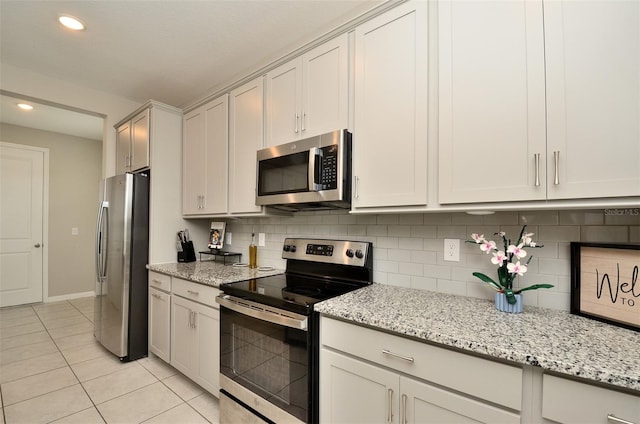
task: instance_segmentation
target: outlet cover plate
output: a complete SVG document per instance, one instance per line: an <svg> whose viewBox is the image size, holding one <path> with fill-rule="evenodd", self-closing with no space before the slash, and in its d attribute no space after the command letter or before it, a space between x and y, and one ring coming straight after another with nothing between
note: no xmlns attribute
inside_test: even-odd
<svg viewBox="0 0 640 424"><path fill-rule="evenodd" d="M460 262L460 239L444 239L444 261L451 261Z"/></svg>

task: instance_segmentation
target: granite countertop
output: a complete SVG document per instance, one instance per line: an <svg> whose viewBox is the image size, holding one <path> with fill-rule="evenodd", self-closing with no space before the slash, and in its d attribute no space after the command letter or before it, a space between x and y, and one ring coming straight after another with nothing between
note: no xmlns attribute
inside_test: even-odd
<svg viewBox="0 0 640 424"><path fill-rule="evenodd" d="M156 272L211 286L218 287L223 284L233 282L280 274L284 273L284 270L271 268L260 267L256 269L251 269L247 267L238 267L213 261L197 261L188 263L175 263L151 264L147 265L147 269Z"/></svg>
<svg viewBox="0 0 640 424"><path fill-rule="evenodd" d="M497 311L493 303L489 301L382 284L374 284L369 286L317 304L313 308L324 315L435 343L517 363L533 365L547 370L600 382L633 390L640 391L640 333L564 312L548 309L526 306L522 314L511 314Z"/></svg>

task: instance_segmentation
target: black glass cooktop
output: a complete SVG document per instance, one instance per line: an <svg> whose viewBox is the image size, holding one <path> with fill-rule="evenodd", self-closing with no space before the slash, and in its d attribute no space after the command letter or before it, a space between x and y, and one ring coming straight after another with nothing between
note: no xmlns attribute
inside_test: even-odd
<svg viewBox="0 0 640 424"><path fill-rule="evenodd" d="M233 296L302 314L309 315L313 310L313 305L318 302L338 296L363 286L362 284L318 278L293 274L283 274L258 278L225 284L220 287L223 292Z"/></svg>

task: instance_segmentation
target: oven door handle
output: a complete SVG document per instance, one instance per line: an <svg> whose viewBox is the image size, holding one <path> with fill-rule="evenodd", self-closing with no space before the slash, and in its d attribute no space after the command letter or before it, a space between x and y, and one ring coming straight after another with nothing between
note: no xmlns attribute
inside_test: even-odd
<svg viewBox="0 0 640 424"><path fill-rule="evenodd" d="M307 317L287 311L278 312L277 310L272 310L258 303L253 302L223 294L216 297L216 302L229 309L248 316L275 324L297 329L307 331Z"/></svg>

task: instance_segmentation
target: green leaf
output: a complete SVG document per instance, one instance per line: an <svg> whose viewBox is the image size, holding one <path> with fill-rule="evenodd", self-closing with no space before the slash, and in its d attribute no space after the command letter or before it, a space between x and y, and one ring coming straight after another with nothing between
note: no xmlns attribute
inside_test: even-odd
<svg viewBox="0 0 640 424"><path fill-rule="evenodd" d="M482 273L478 272L474 272L473 275L481 280L486 283L487 283L495 289L499 291L501 290L501 288L493 279Z"/></svg>
<svg viewBox="0 0 640 424"><path fill-rule="evenodd" d="M533 290L541 288L550 288L554 287L553 285L549 284L536 284L529 286L515 291L516 294L521 292L529 290Z"/></svg>

